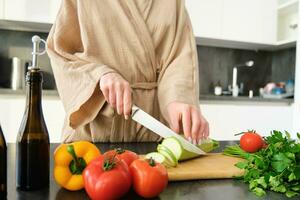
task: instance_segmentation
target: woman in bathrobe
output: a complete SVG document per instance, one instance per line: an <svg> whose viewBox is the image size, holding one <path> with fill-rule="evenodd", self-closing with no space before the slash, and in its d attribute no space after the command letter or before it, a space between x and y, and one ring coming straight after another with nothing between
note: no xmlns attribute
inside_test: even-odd
<svg viewBox="0 0 300 200"><path fill-rule="evenodd" d="M183 133L187 139L196 144L209 135L208 123L202 115L199 106L199 88L197 54L195 41L190 21L184 5L184 0L62 0L62 4L55 22L48 37L48 52L59 92L66 114L62 137L62 142L69 142L79 140L89 140L95 142L122 142L145 141L160 141L160 137L130 119L131 106L135 104L173 129L176 133Z"/></svg>

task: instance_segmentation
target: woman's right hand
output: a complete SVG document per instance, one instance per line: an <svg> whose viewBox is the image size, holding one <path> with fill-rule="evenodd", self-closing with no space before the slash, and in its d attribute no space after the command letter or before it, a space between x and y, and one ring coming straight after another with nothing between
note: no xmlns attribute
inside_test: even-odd
<svg viewBox="0 0 300 200"><path fill-rule="evenodd" d="M103 75L100 79L100 88L106 100L110 105L116 109L119 115L124 114L126 120L127 119L128 119L130 115L132 106L132 91L129 83L120 75L116 73L110 73Z"/></svg>

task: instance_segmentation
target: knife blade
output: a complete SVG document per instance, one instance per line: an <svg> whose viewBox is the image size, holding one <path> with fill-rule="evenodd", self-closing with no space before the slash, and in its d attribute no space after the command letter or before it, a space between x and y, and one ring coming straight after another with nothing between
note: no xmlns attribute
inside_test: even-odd
<svg viewBox="0 0 300 200"><path fill-rule="evenodd" d="M170 137L174 137L180 141L184 149L191 152L198 154L207 154L199 148L188 141L183 137L173 131L169 128L153 117L144 111L140 108L134 105L133 104L131 118L135 121L147 128L153 132L164 138Z"/></svg>

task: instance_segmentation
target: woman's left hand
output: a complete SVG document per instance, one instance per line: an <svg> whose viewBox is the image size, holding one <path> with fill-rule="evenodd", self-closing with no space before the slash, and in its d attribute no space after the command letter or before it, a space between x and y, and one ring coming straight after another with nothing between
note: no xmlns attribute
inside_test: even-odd
<svg viewBox="0 0 300 200"><path fill-rule="evenodd" d="M178 102L173 102L169 104L168 103L167 109L168 115L168 119L171 129L176 132L179 133L182 127L185 136L188 140L194 144L198 144L203 138L207 138L209 134L209 125L207 121L203 116L199 108L195 106L190 105Z"/></svg>

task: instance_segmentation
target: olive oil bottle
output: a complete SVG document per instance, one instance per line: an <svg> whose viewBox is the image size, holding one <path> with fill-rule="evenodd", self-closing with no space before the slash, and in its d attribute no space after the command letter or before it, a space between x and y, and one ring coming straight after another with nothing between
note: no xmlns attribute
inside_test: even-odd
<svg viewBox="0 0 300 200"><path fill-rule="evenodd" d="M7 193L7 149L6 142L0 125L0 199L6 199Z"/></svg>
<svg viewBox="0 0 300 200"><path fill-rule="evenodd" d="M26 75L26 107L22 122L19 131L17 139L17 152L16 179L17 188L21 190L36 190L48 187L49 185L49 136L42 110L42 84L43 78L41 70L37 66L37 56L41 54L38 50L39 48L39 44L42 40L37 36L33 36L33 58L32 65L29 69Z"/></svg>

